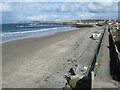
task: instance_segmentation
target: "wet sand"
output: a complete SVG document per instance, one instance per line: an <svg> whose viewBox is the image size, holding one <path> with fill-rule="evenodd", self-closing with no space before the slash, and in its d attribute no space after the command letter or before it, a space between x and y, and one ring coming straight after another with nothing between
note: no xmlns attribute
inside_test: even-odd
<svg viewBox="0 0 120 90"><path fill-rule="evenodd" d="M96 46L95 42L91 39L90 38L90 37L94 31L96 31L100 29L99 27L94 27L90 28L82 28L78 30L65 32L58 33L54 35L45 37L28 39L15 41L10 42L2 44L2 65L3 65L2 69L3 73L2 71L3 83L2 81L3 88L28 88L26 87L33 88L56 88L63 87L66 82L65 78L64 77L67 72L72 65L68 63L68 58L74 59L76 57L78 61L77 62L80 66L82 68L87 65L88 66L94 54L94 53Z"/></svg>

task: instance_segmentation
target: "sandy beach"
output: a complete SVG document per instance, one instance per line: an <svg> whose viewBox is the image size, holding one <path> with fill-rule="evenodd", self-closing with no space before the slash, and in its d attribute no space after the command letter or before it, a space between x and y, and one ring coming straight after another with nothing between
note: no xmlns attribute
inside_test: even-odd
<svg viewBox="0 0 120 90"><path fill-rule="evenodd" d="M89 66L90 63L93 57L95 51L96 45L95 41L90 38L90 37L94 31L100 30L100 27L94 26L96 27L88 28L80 28L79 30L64 32L58 33L54 35L45 37L28 39L15 41L4 43L2 46L3 51L2 52L2 63L3 67L2 71L2 82L3 88L28 88L26 87L33 88L62 88L66 82L65 77L65 75L72 66L76 64L80 66L81 70L85 66Z"/></svg>

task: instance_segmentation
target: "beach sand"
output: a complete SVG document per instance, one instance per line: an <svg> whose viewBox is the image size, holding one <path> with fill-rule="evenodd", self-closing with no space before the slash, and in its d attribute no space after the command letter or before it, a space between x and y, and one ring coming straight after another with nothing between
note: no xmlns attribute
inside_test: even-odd
<svg viewBox="0 0 120 90"><path fill-rule="evenodd" d="M68 60L68 58L72 60L76 58L77 62L82 69L84 66L88 66L91 61L95 51L96 45L95 41L90 38L93 32L99 30L100 28L96 26L97 27L87 28L80 28L79 30L64 32L58 33L54 35L50 36L37 38L27 39L9 42L2 45L2 78L3 76L2 82L3 88L62 88L66 82L65 78L64 78L66 73L67 73L70 68L74 63L69 64L71 63Z"/></svg>

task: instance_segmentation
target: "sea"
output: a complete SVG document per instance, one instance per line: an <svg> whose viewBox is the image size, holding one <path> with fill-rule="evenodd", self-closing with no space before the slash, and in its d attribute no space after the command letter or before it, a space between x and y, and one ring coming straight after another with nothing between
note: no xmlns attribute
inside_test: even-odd
<svg viewBox="0 0 120 90"><path fill-rule="evenodd" d="M55 33L69 31L76 30L79 28L64 25L54 24L43 24L27 23L10 23L12 24L8 23L10 24L2 24L2 32L0 36L1 38L2 36L2 39L0 43L4 43L16 40L26 39L29 38L42 37L55 34Z"/></svg>

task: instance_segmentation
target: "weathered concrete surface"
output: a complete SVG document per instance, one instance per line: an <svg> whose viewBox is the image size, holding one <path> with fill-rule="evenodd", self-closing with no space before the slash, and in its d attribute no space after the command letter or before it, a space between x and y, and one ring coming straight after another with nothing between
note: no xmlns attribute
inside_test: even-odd
<svg viewBox="0 0 120 90"><path fill-rule="evenodd" d="M109 53L110 55L109 50L109 37L108 39L109 35L109 34L107 30L106 30L104 35L102 49L101 47L100 59L99 57L100 64L99 68L97 70L97 74L94 78L93 83L93 88L118 88L119 82L117 82L113 81L113 80L110 73L110 57Z"/></svg>

